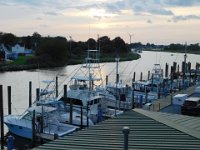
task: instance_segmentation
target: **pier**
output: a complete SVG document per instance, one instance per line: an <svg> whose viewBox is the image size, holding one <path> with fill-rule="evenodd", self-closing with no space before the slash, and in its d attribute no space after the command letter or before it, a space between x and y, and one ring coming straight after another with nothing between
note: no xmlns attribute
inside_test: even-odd
<svg viewBox="0 0 200 150"><path fill-rule="evenodd" d="M178 91L174 92L167 96L152 102L152 104L149 109L151 111L159 111L164 108L171 105L172 103L173 96L177 95L175 94L180 94L180 93L184 94L188 94L189 95L193 93L196 87L195 85L193 86L191 86L187 88L180 91Z"/></svg>

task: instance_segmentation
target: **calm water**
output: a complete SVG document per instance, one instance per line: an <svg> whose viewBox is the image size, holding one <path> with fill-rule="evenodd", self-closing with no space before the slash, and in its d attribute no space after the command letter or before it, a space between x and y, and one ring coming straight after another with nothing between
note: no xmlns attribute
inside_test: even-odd
<svg viewBox="0 0 200 150"><path fill-rule="evenodd" d="M57 75L59 80L59 90L63 89L63 84L66 84L73 75L77 69L82 65L71 65L69 66L51 69L40 69L25 71L8 72L0 73L0 83L3 87L4 93L3 92L4 100L4 113L7 114L7 86L12 86L12 114L19 114L23 112L28 106L28 94L29 88L28 90L29 81L32 81L32 85L33 101L35 98L35 89L39 87L39 88L43 88L46 86L40 81L47 80L53 80ZM119 65L119 69L120 79L124 81L125 83L130 85L132 77L134 72L136 72L136 79L139 79L141 71L143 74L143 79L147 79L147 73L152 70L155 63L160 63L162 68L164 69L167 62L171 66L175 60L179 64L181 69L181 63L184 59L184 54L173 53L171 56L172 53L160 52L150 52L146 51L141 54L141 58L137 60L132 61L120 62ZM106 75L109 75L109 81L114 83L115 79L115 72L116 72L115 68L116 64L114 63L102 63L101 66L102 76L104 80ZM191 61L193 69L195 66L196 62L200 62L200 55L188 54L187 61Z"/></svg>

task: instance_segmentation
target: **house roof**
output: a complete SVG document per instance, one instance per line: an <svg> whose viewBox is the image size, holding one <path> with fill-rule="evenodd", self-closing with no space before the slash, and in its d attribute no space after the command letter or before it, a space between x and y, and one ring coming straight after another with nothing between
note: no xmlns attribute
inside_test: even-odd
<svg viewBox="0 0 200 150"><path fill-rule="evenodd" d="M169 120L169 119L165 121L165 124L157 121L161 118L164 120L166 119L162 117L162 113L156 117L156 112L152 113L147 111L141 110L135 109L137 110L132 110L114 118L105 121L99 124L77 132L73 134L66 136L54 141L47 143L34 149L40 149L44 150L46 149L50 150L57 149L55 150L73 149L88 150L92 149L99 150L106 149L110 150L123 149L123 140L122 128L127 125L130 129L129 138L129 149L133 149L135 150L139 149L158 150L158 149L173 150L177 149L180 150L185 149L199 150L200 146L200 139L196 137L190 135L180 130L171 123L171 126L169 126L170 123L166 124ZM175 117L175 119L177 123L180 117ZM195 127L196 122L191 123ZM197 130L199 128L200 124L198 124ZM187 115L185 120L188 121Z"/></svg>

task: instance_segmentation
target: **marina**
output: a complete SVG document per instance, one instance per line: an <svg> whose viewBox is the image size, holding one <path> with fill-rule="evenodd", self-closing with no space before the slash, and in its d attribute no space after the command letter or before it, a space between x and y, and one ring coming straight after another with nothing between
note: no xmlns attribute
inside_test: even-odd
<svg viewBox="0 0 200 150"><path fill-rule="evenodd" d="M76 74L70 78L72 79L67 78L67 84L63 82L65 76L61 75L53 80L46 80L42 81L33 93L32 90L32 82L29 81L29 84L27 101L22 101L23 104L28 102L29 108L21 116L11 115L11 109L14 115L11 105L11 86L7 87L8 93L5 99L8 99L7 108L9 110L3 110L7 114L4 118L4 123L8 126L8 130L14 134L26 138L31 139L32 142L37 141L34 137L39 137L40 144L47 140L61 139L69 136L78 134L87 130L91 130L96 127L96 128L113 119L117 119L119 117L132 112L137 112L132 114L137 115L138 112L145 115L147 115L139 110L146 109L146 111L155 112L161 111L173 104L173 96L180 93L191 95L195 90L197 84L198 86L198 76L187 76L187 78L180 74L172 77L172 73L174 74L179 73L179 69L171 69L170 75L168 78L164 79L164 73L168 75L167 64L165 67L165 71L161 70L160 63L159 65L154 63L151 76L149 70L146 79L144 79L142 71L139 77L136 77L136 72L133 73L129 80L126 76L124 79L124 74L120 74L120 69L124 71L122 67L117 68L121 64L130 65L131 62L119 62L113 63L114 70L116 71L115 77L100 74L100 77L96 77L95 69L99 68L103 64L98 65L98 58L91 59L90 53L96 53L99 51L93 50L89 50L86 60L86 64L82 66L76 65L80 68L83 67L89 70L85 74L82 69L81 74L87 76L77 76L78 70L75 70ZM145 85L138 95L132 86L137 83L148 83L148 89ZM104 77L106 80L106 88L105 88L93 83L97 81L99 84ZM117 127L129 126L131 127L136 125L129 124L129 120L126 124L118 124ZM124 145L122 141L112 148L119 148ZM34 147L39 144L32 143L27 147ZM53 82L53 92L50 87L50 86ZM147 131L152 130L151 126L147 129ZM23 117L30 121L23 121ZM2 97L6 94L2 91ZM34 128L34 124L38 124L36 128ZM97 130L102 130L105 128L103 127ZM151 55L152 52L145 52ZM135 81L140 77L140 81ZM69 85L69 89L67 91L67 85ZM100 148L98 145L93 145L92 147L96 146ZM153 148L149 144L148 148ZM35 96L36 97L32 97L32 92ZM93 56L97 56L97 54L93 54ZM119 128L115 130L119 132ZM173 62L173 67L176 68L174 64ZM127 72L131 71L129 68ZM132 109L134 108L141 108L139 109ZM17 123L16 119L20 121ZM194 146L189 144L192 148ZM50 74L51 77L54 74ZM34 100L32 105L32 99ZM194 137L198 139L195 135ZM105 64L109 65L110 63Z"/></svg>

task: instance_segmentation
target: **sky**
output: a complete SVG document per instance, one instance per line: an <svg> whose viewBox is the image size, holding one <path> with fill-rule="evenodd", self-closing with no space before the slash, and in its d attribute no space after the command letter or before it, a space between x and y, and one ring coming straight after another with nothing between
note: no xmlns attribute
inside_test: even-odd
<svg viewBox="0 0 200 150"><path fill-rule="evenodd" d="M18 36L24 36L31 35L35 32L37 32L43 36L63 36L69 39L70 35L74 41L85 41L90 38L97 39L98 36L108 36L111 40L118 36L120 36L126 43L136 42L162 44L179 43L200 43L200 0L0 0L0 32L12 33Z"/></svg>

